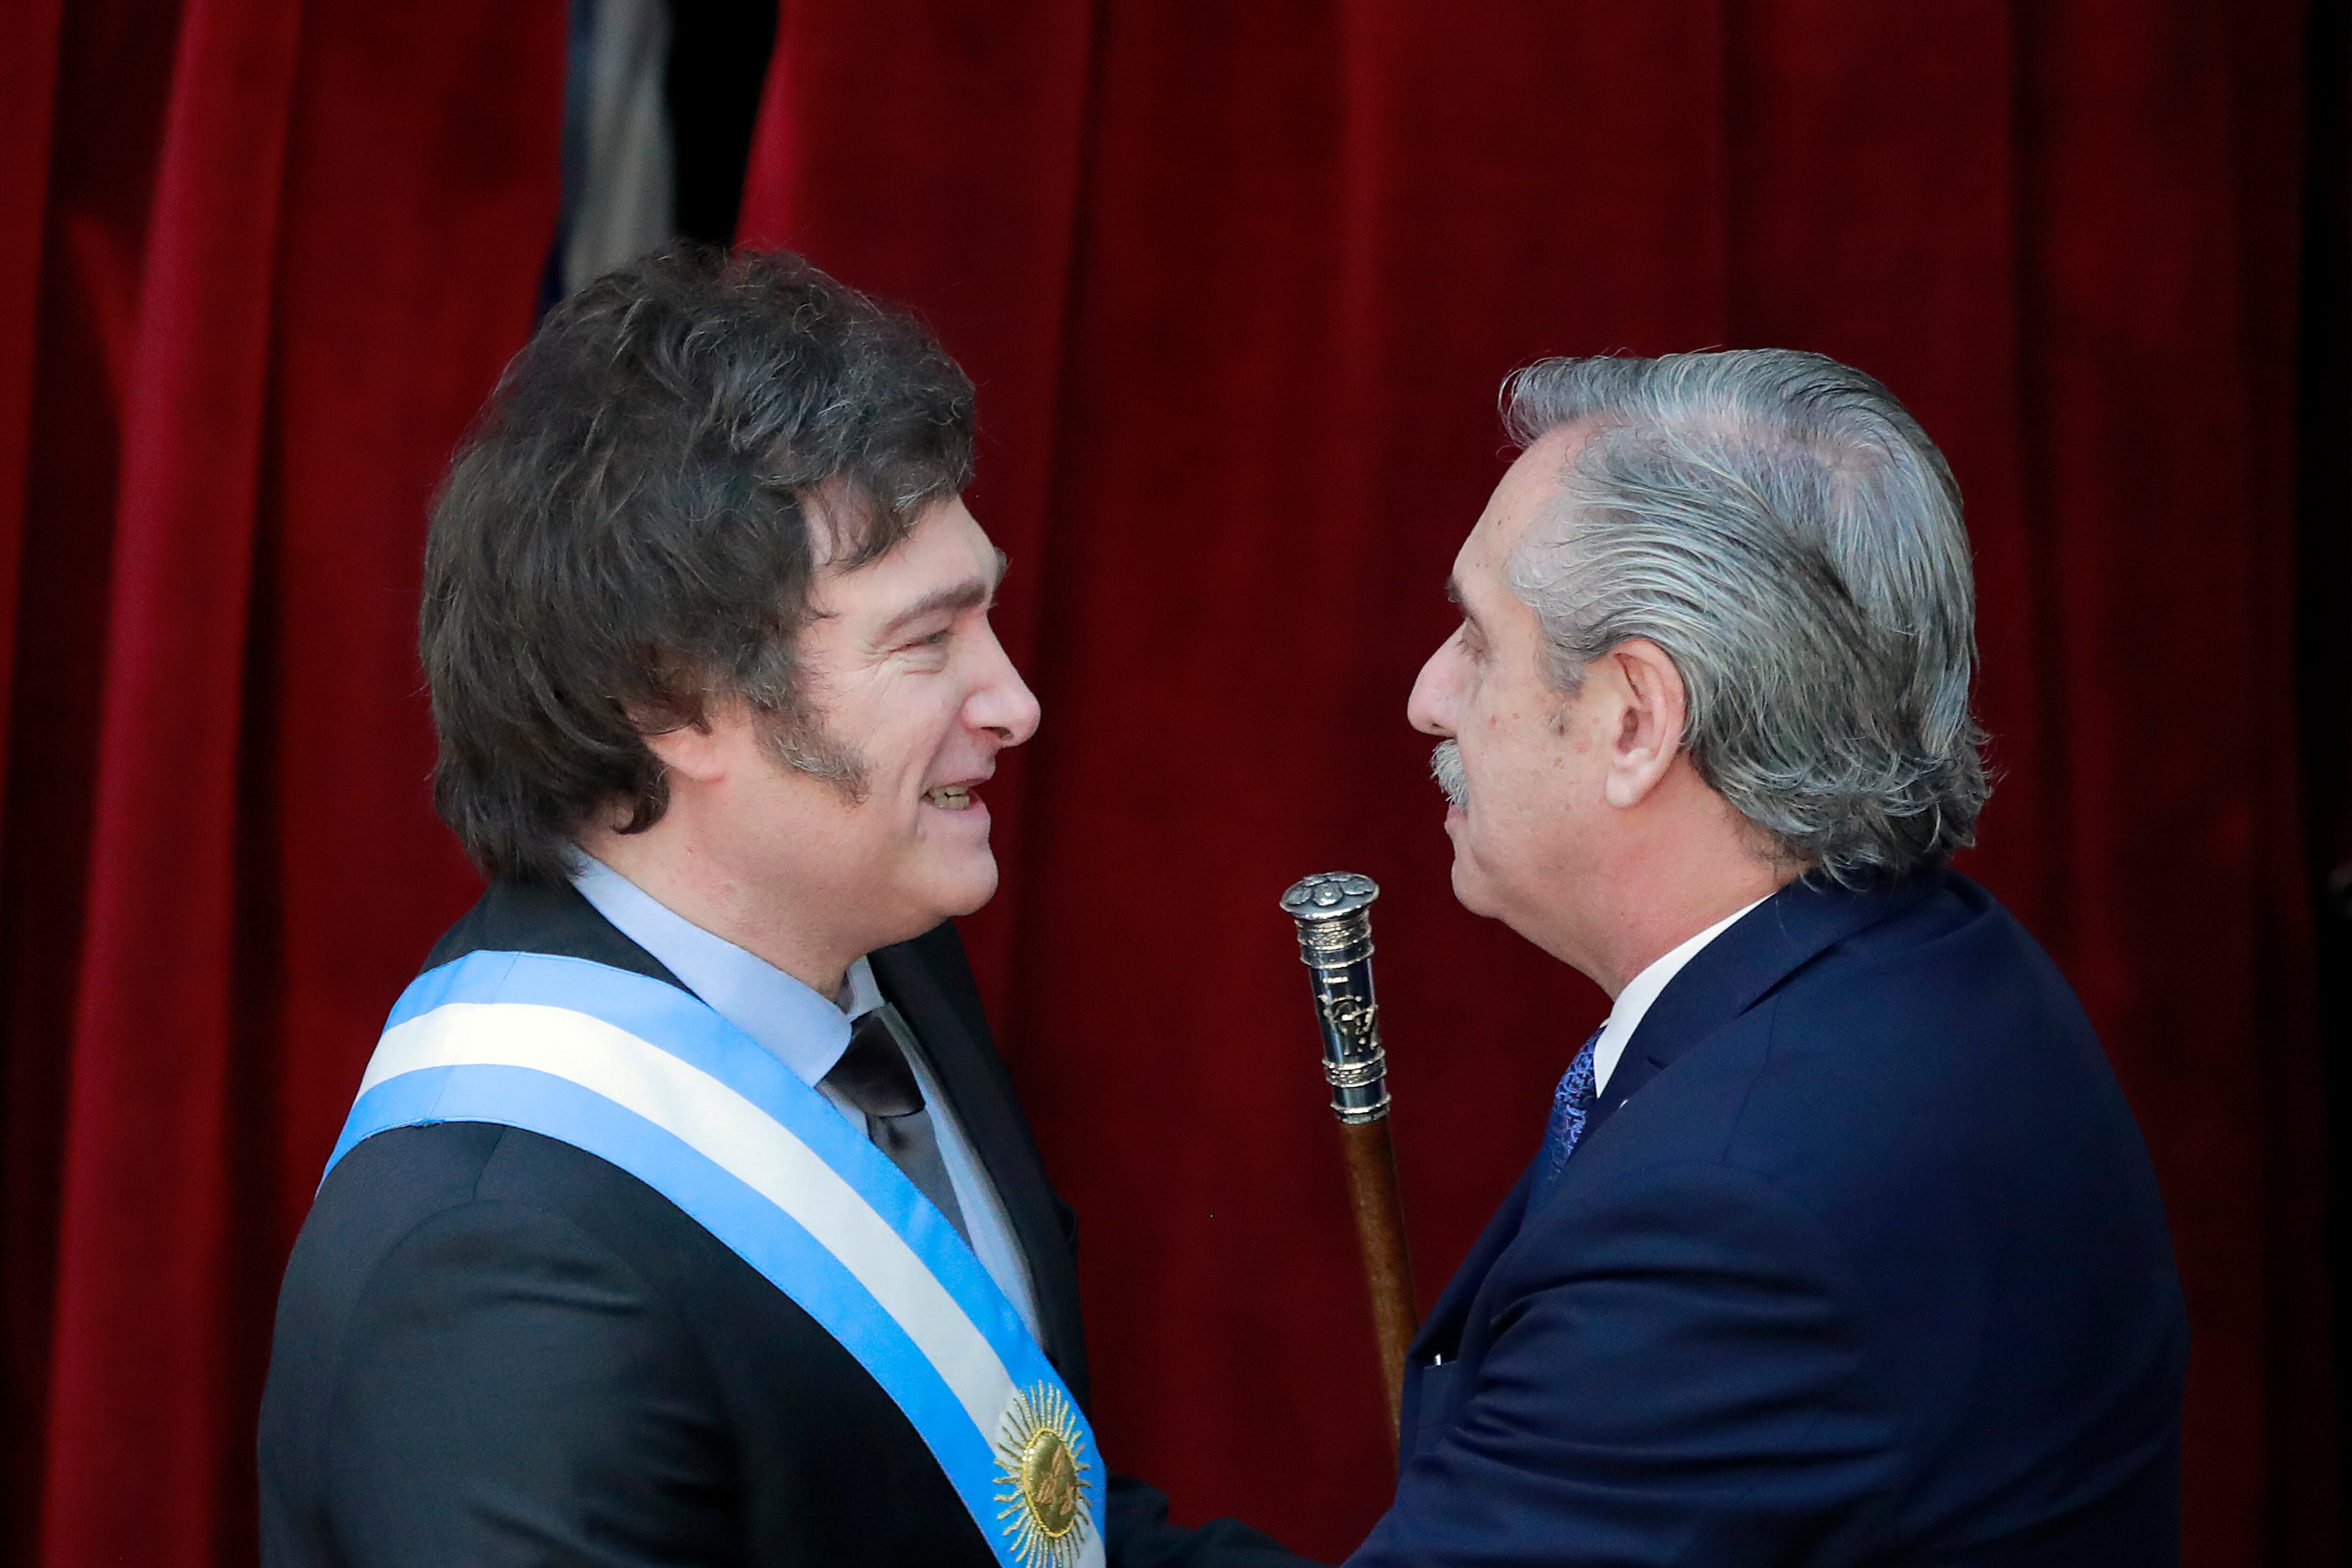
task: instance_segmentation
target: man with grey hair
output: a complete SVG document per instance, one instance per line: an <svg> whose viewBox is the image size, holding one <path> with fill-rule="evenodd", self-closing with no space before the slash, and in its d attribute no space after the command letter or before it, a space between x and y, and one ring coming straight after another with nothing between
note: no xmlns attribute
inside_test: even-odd
<svg viewBox="0 0 2352 1568"><path fill-rule="evenodd" d="M2049 958L1986 892L1944 863L1969 841L1988 788L1970 710L1974 594L1957 487L1933 443L1877 382L1814 354L1759 351L1544 362L1506 384L1506 413L1523 450L1458 553L1451 589L1463 622L1422 670L1409 716L1435 736L1457 896L1592 979L1615 999L1602 1029L1559 1053L1564 1068L1543 1147L1421 1330L1407 1373L1398 1499L1353 1563L2158 1565L2178 1563L2178 1464L2187 1326L2158 1189L2140 1135L2087 1019Z"/></svg>

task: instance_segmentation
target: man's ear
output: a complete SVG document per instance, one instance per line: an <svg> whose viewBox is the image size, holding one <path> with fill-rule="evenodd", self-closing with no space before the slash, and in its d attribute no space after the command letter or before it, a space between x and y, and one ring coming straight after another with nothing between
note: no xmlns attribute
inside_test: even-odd
<svg viewBox="0 0 2352 1568"><path fill-rule="evenodd" d="M707 705L704 712L692 721L652 728L639 721L637 714L630 714L647 747L671 775L697 782L710 782L723 776L727 770L729 746Z"/></svg>
<svg viewBox="0 0 2352 1568"><path fill-rule="evenodd" d="M1618 689L1620 708L1612 732L1606 738L1608 747L1604 793L1611 805L1628 808L1645 800L1667 774L1680 752L1686 718L1686 691L1678 669L1663 647L1643 637L1619 644L1601 657Z"/></svg>

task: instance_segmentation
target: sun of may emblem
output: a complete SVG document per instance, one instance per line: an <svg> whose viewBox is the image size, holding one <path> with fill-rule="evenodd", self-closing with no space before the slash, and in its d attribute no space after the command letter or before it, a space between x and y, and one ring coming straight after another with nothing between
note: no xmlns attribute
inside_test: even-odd
<svg viewBox="0 0 2352 1568"><path fill-rule="evenodd" d="M1069 1400L1056 1385L1042 1383L1017 1392L1006 1411L997 1451L1002 1489L994 1500L1003 1505L998 1516L1023 1568L1067 1568L1077 1562L1091 1523L1085 1499L1085 1480L1090 1468L1085 1454L1086 1440Z"/></svg>

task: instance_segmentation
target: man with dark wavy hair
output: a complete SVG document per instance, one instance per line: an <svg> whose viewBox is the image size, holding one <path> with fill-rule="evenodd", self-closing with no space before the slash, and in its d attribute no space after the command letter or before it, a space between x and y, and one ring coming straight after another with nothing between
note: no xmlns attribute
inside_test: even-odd
<svg viewBox="0 0 2352 1568"><path fill-rule="evenodd" d="M791 257L677 251L607 276L554 310L510 369L438 498L427 551L422 645L441 746L437 805L491 884L394 1008L284 1279L260 1433L264 1560L274 1564L1095 1563L1112 1532L1108 1480L1090 1432L1069 1215L1045 1177L950 923L995 889L983 790L1001 752L1034 732L1039 709L989 627L1004 561L960 500L972 465L971 386L922 329ZM1121 1483L1141 1533L1160 1517L1157 1493Z"/></svg>
<svg viewBox="0 0 2352 1568"><path fill-rule="evenodd" d="M1937 448L1882 385L1819 355L1753 351L1545 362L1507 384L1505 412L1523 450L1457 554L1451 587L1463 620L1422 671L1408 712L1437 746L1457 896L1601 984L1614 1006L1593 1038L1568 1047L1545 1142L1418 1334L1406 1374L1398 1496L1352 1564L1982 1565L2144 1568L2177 1562L2179 1420L2188 1331L2148 1156L2100 1047L2065 981L2013 919L1945 860L1969 841L1988 789L1970 709L1974 593L1957 487Z"/></svg>

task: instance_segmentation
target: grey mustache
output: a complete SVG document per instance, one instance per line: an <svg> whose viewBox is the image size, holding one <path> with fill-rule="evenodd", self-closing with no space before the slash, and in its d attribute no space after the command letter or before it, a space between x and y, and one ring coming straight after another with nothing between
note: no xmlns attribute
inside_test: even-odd
<svg viewBox="0 0 2352 1568"><path fill-rule="evenodd" d="M1468 804L1466 778L1461 760L1457 742L1449 738L1433 748L1431 764L1432 775L1452 805L1466 811Z"/></svg>

